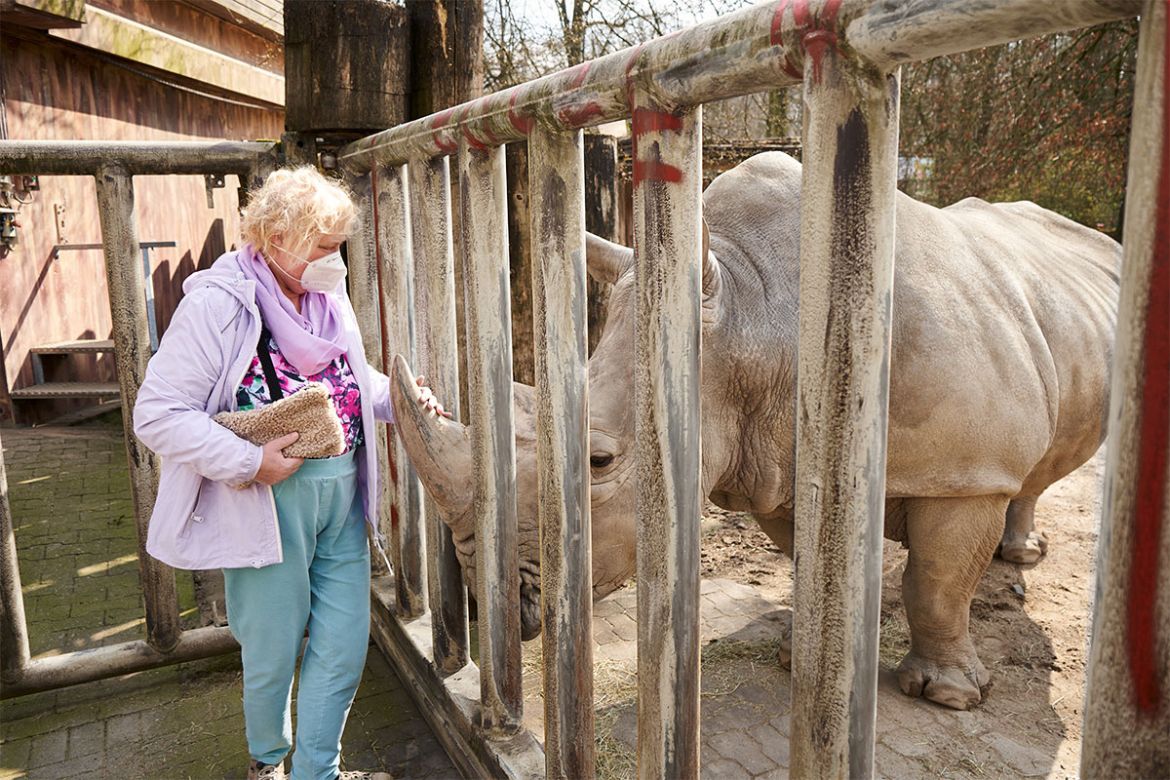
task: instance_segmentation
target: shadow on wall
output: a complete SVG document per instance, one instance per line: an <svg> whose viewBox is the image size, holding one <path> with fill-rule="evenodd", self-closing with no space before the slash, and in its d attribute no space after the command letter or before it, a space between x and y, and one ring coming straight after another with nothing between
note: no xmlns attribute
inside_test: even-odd
<svg viewBox="0 0 1170 780"><path fill-rule="evenodd" d="M160 338L168 326L183 294L182 287L187 278L196 271L208 269L216 259L228 250L223 219L218 218L211 222L196 261L190 250L186 251L172 269L172 260L164 260L155 268L152 279L158 328Z"/></svg>

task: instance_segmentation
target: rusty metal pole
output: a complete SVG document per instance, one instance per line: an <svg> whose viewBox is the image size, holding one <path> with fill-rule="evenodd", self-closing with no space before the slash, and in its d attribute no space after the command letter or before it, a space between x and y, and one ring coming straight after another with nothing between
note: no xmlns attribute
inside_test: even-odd
<svg viewBox="0 0 1170 780"><path fill-rule="evenodd" d="M491 736L509 735L518 731L522 709L520 650L518 532L515 493L515 465L507 221L507 195L504 146L477 150L464 138L459 149L459 181L468 350L468 392L474 461L473 476L475 489L477 605L480 653L481 713L483 729Z"/></svg>
<svg viewBox="0 0 1170 780"><path fill-rule="evenodd" d="M1170 137L1170 103L1167 76L1170 69L1170 27L1166 0L1149 0L1142 13L1127 186L1124 254L1109 416L1109 439L1102 518L1098 544L1092 637L1088 669L1081 771L1083 777L1151 777L1164 775L1170 768L1170 463Z"/></svg>
<svg viewBox="0 0 1170 780"><path fill-rule="evenodd" d="M385 372L381 316L377 237L378 229L374 197L374 172L359 176L347 176L347 182L352 192L357 210L356 222L347 241L348 279L349 297L355 313L368 365L378 371ZM377 435L375 445L368 450L377 460L379 489L376 497L377 503L373 509L376 532L381 535L391 516L392 486L388 458L388 443L385 435ZM384 564L375 553L371 564L378 571ZM385 430L380 427L379 434L384 434Z"/></svg>
<svg viewBox="0 0 1170 780"><path fill-rule="evenodd" d="M138 533L139 570L144 594L147 643L159 652L168 652L177 645L181 632L174 570L149 556L145 549L148 524L156 497L160 467L158 457L142 444L133 433L132 413L139 388L144 380L150 353L150 342L144 292L145 280L140 258L134 211L134 195L132 177L121 167L112 166L101 169L95 177L114 339L116 364L122 403L125 442L129 459L131 487Z"/></svg>
<svg viewBox="0 0 1170 780"><path fill-rule="evenodd" d="M634 239L637 295L634 391L636 416L637 475L638 757L638 778L697 779L699 770L699 636L701 469L700 430L700 350L702 174L701 108L671 112L657 105L647 91L633 88Z"/></svg>
<svg viewBox="0 0 1170 780"><path fill-rule="evenodd" d="M538 125L531 133L529 144L529 193L536 208L531 209L531 233L533 248L533 319L537 409L537 446L539 513L546 778L586 778L595 776L593 692L591 531L587 375L587 292L584 243L585 187L582 131L556 132Z"/></svg>
<svg viewBox="0 0 1170 780"><path fill-rule="evenodd" d="M0 681L6 684L18 681L30 663L30 653L15 539L2 445L0 445Z"/></svg>
<svg viewBox="0 0 1170 780"><path fill-rule="evenodd" d="M877 673L893 278L899 78L851 61L837 50L835 33L826 29L818 40L805 33L803 168L801 210L800 313L798 351L796 502L791 752L794 778L861 778L873 776Z"/></svg>
<svg viewBox="0 0 1170 780"><path fill-rule="evenodd" d="M378 168L375 185L381 296L381 319L385 327L384 355L387 366L394 355L401 354L415 366L414 258L411 238L408 175L405 166L383 166ZM391 556L395 571L396 602L401 618L420 617L426 610L426 584L424 554L422 487L400 441L395 437L392 443L394 491L391 519Z"/></svg>
<svg viewBox="0 0 1170 780"><path fill-rule="evenodd" d="M455 419L459 419L459 356L456 332L455 292L449 161L447 157L435 157L409 163L409 182L412 246L415 254L416 306L420 327L416 342L416 351L422 374L426 376L433 391ZM445 672L454 672L467 664L469 648L467 598L450 528L442 519L440 509L428 496L425 500L427 571L435 666Z"/></svg>

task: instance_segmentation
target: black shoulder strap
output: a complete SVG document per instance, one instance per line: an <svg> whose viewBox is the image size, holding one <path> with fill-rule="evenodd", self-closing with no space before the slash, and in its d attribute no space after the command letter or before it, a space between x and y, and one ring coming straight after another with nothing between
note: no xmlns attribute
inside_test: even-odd
<svg viewBox="0 0 1170 780"><path fill-rule="evenodd" d="M270 335L265 325L262 323L257 349L257 353L263 369L269 390L271 402L283 399L283 392L280 385L269 350Z"/></svg>

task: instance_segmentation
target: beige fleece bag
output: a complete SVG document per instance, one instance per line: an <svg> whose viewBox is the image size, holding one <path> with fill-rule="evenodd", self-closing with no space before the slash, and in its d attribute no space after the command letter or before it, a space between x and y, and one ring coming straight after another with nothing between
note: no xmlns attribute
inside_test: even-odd
<svg viewBox="0 0 1170 780"><path fill-rule="evenodd" d="M324 458L343 454L346 446L342 424L334 406L328 389L322 383L310 382L295 392L275 402L252 410L219 413L212 417L214 421L254 444L261 445L294 431L300 434L300 439L282 450L285 457Z"/></svg>

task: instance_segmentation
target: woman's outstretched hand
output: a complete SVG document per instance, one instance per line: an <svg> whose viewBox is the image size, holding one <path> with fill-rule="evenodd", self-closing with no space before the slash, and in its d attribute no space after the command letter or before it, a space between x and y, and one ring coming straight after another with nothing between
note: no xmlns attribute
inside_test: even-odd
<svg viewBox="0 0 1170 780"><path fill-rule="evenodd" d="M451 419L452 417L451 413L447 412L442 405L434 395L430 388L425 383L425 377L419 376L416 380L417 385L421 388L421 396L418 400L419 404L424 405L425 409L439 416Z"/></svg>
<svg viewBox="0 0 1170 780"><path fill-rule="evenodd" d="M263 444L263 456L261 465L253 481L269 485L274 485L286 479L298 470L303 462L303 458L287 457L283 455L282 450L298 440L300 435L295 431Z"/></svg>

